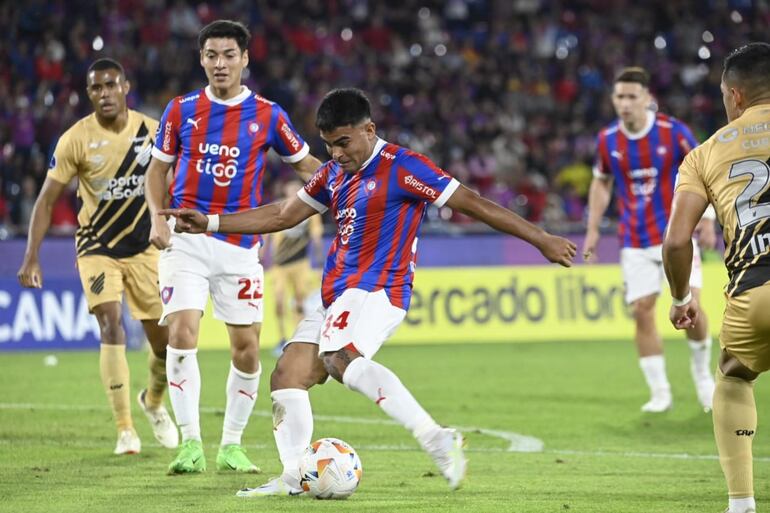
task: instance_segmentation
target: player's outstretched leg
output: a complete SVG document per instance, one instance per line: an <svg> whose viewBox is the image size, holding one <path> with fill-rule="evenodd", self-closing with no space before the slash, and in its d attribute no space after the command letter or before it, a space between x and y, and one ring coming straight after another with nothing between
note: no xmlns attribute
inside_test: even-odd
<svg viewBox="0 0 770 513"><path fill-rule="evenodd" d="M467 464L463 449L463 437L457 430L440 427L421 406L393 372L379 363L358 356L348 364L341 381L349 388L359 392L372 400L392 418L411 431L423 449L430 455L453 490L459 487L465 475ZM326 355L324 359L327 369L335 377L335 373L330 369L334 356Z"/></svg>

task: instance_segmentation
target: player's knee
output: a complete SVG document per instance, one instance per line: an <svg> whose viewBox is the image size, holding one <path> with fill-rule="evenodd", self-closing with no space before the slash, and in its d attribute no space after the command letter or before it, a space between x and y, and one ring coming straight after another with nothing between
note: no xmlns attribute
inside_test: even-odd
<svg viewBox="0 0 770 513"><path fill-rule="evenodd" d="M345 358L343 358L341 354L342 350L339 351L324 353L322 358L324 366L326 372L339 382L343 381L342 377L347 367L347 362Z"/></svg>
<svg viewBox="0 0 770 513"><path fill-rule="evenodd" d="M653 318L655 307L655 296L647 296L637 300L632 303L632 316L638 321L644 321Z"/></svg>
<svg viewBox="0 0 770 513"><path fill-rule="evenodd" d="M120 317L121 316L104 314L106 315L97 315L97 318L100 330L101 342L107 344L118 344L123 343L124 335L122 324Z"/></svg>
<svg viewBox="0 0 770 513"><path fill-rule="evenodd" d="M179 324L173 327L175 329L170 330L168 338L170 346L181 349L192 348L196 347L197 343L197 330L196 330L189 326L184 324Z"/></svg>

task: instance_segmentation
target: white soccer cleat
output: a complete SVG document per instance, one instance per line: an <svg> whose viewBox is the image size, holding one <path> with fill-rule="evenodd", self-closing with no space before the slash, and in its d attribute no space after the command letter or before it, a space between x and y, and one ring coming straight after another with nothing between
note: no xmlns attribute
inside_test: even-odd
<svg viewBox="0 0 770 513"><path fill-rule="evenodd" d="M454 490L460 487L461 483L465 476L467 464L463 449L464 441L462 434L457 430L449 428L442 428L431 440L426 443L424 447L441 471L442 475L447 479L450 489Z"/></svg>
<svg viewBox="0 0 770 513"><path fill-rule="evenodd" d="M297 496L302 495L306 492L300 488L295 488L286 483L281 477L277 477L258 487L254 488L244 488L236 492L236 496L250 498L255 497L278 496Z"/></svg>
<svg viewBox="0 0 770 513"><path fill-rule="evenodd" d="M672 408L672 397L670 391L658 391L653 394L650 400L641 407L641 412L652 413L662 413Z"/></svg>
<svg viewBox="0 0 770 513"><path fill-rule="evenodd" d="M156 409L151 409L146 406L144 400L146 393L146 388L138 393L137 400L140 407L149 421L156 439L163 447L171 449L177 448L179 444L179 434L177 428L166 409L162 404Z"/></svg>
<svg viewBox="0 0 770 513"><path fill-rule="evenodd" d="M133 429L127 429L119 432L116 446L114 452L115 455L138 454L141 450L141 442L137 434Z"/></svg>

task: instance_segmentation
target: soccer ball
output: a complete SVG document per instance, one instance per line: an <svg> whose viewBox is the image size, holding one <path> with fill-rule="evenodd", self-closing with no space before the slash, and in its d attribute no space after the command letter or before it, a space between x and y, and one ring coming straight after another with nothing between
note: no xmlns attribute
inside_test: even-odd
<svg viewBox="0 0 770 513"><path fill-rule="evenodd" d="M303 490L311 496L320 499L347 499L357 488L362 475L362 464L354 449L344 441L333 438L322 438L312 443L305 451L300 461L300 482Z"/></svg>

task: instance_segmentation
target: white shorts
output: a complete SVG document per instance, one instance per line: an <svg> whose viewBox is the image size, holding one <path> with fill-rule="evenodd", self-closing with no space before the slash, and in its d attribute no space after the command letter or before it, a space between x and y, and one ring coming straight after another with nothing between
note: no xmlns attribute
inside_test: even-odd
<svg viewBox="0 0 770 513"><path fill-rule="evenodd" d="M625 288L625 300L629 304L643 297L660 294L662 282L666 279L662 261L662 244L645 248L622 248L620 255L620 260ZM693 240L693 260L689 284L693 288L701 289L703 284L701 255L697 243Z"/></svg>
<svg viewBox="0 0 770 513"><path fill-rule="evenodd" d="M319 345L319 354L336 351L352 344L361 355L368 359L373 357L385 341L396 329L406 316L406 311L391 304L384 290L372 292L354 288L345 291L326 310L322 306L308 314L299 324L289 343L296 342L314 343Z"/></svg>
<svg viewBox="0 0 770 513"><path fill-rule="evenodd" d="M258 259L259 244L249 249L234 245L204 234L181 234L173 232L172 226L171 247L161 252L159 263L159 284L163 309L160 324L166 325L166 317L172 313L184 310L205 310L209 295L212 300L214 317L229 324L246 325L263 322L263 296L264 270Z"/></svg>

